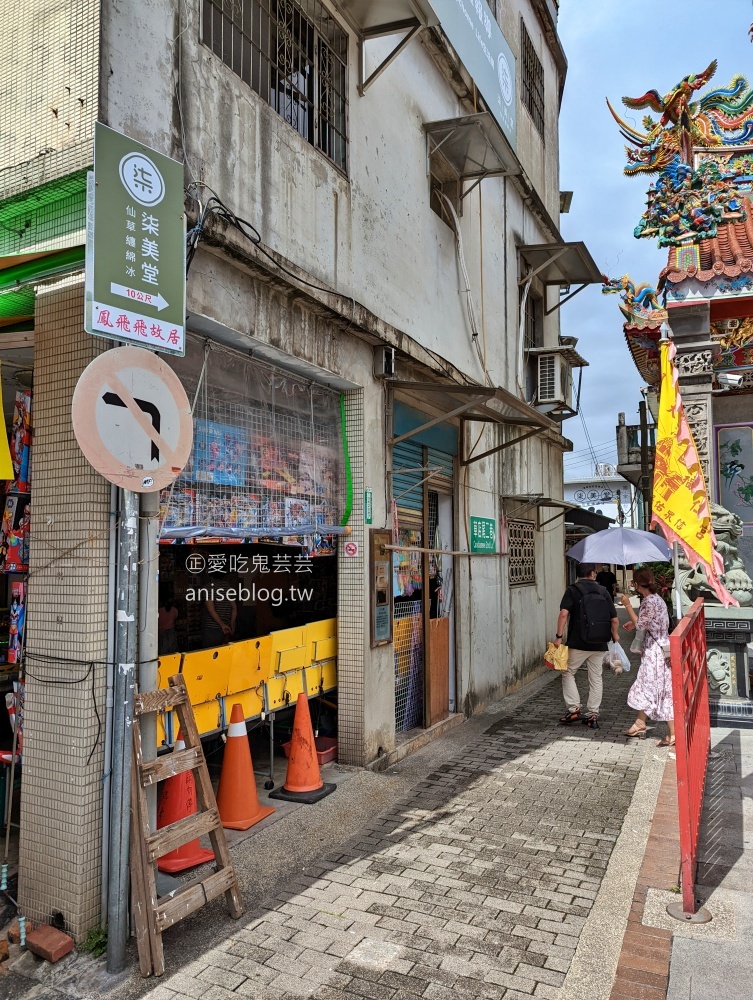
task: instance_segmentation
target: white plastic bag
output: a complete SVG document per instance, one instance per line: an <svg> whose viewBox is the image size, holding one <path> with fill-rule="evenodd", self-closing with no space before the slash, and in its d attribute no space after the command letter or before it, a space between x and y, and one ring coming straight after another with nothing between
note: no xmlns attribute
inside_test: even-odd
<svg viewBox="0 0 753 1000"><path fill-rule="evenodd" d="M609 641L607 654L609 658L609 665L615 674L619 674L630 671L630 662L625 652L619 643Z"/></svg>

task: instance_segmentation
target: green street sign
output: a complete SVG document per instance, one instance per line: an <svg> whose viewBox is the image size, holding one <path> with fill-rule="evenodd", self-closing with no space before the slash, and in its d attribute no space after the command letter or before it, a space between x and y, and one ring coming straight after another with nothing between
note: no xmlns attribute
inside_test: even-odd
<svg viewBox="0 0 753 1000"><path fill-rule="evenodd" d="M364 491L364 522L369 525L373 523L373 492L371 488L366 488Z"/></svg>
<svg viewBox="0 0 753 1000"><path fill-rule="evenodd" d="M89 174L87 200L85 328L88 333L170 354L185 355L185 230L183 165L97 122L95 126L94 172Z"/></svg>
<svg viewBox="0 0 753 1000"><path fill-rule="evenodd" d="M470 516L470 540L471 546L470 551L473 553L492 553L496 552L496 523L494 519Z"/></svg>

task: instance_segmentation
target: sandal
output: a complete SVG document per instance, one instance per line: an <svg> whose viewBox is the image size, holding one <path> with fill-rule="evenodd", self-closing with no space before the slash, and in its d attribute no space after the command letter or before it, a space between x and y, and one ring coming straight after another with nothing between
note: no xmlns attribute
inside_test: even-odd
<svg viewBox="0 0 753 1000"><path fill-rule="evenodd" d="M598 716L593 714L581 719L582 723L590 729L599 729Z"/></svg>
<svg viewBox="0 0 753 1000"><path fill-rule="evenodd" d="M647 730L646 727L639 727L634 724L628 729L622 733L627 737L641 739L645 738Z"/></svg>
<svg viewBox="0 0 753 1000"><path fill-rule="evenodd" d="M583 721L581 710L577 708L577 710L560 718L559 723L561 725L569 725Z"/></svg>
<svg viewBox="0 0 753 1000"><path fill-rule="evenodd" d="M673 738L665 737L658 741L657 742L657 747L668 747L670 748L675 747L675 739Z"/></svg>

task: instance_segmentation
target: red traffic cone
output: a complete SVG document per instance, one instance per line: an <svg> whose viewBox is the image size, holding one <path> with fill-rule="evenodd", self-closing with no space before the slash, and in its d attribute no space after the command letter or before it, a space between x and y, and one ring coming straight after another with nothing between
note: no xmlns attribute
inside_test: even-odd
<svg viewBox="0 0 753 1000"><path fill-rule="evenodd" d="M222 826L229 829L246 830L271 814L275 811L273 807L262 807L259 802L250 749L242 707L241 703L234 703L229 724L220 779L216 800Z"/></svg>
<svg viewBox="0 0 753 1000"><path fill-rule="evenodd" d="M270 798L275 798L311 804L328 795L335 790L335 784L325 784L321 777L316 752L316 748L307 695L301 691L297 699L285 785L270 794Z"/></svg>
<svg viewBox="0 0 753 1000"><path fill-rule="evenodd" d="M197 806L195 784L192 772L187 771L165 780L160 799L157 816L157 829L161 829L177 822L197 812ZM212 850L200 848L198 837L158 859L157 864L160 871L175 873L214 860L215 856ZM174 751L185 750L185 744L179 731Z"/></svg>

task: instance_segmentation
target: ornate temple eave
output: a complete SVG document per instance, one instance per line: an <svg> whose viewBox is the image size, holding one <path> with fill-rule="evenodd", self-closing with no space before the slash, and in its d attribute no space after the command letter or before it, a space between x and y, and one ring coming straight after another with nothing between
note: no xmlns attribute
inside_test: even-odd
<svg viewBox="0 0 753 1000"><path fill-rule="evenodd" d="M660 373L658 343L661 337L660 327L643 325L639 327L626 323L623 327L625 340L636 368L644 382L651 387L658 386L660 382Z"/></svg>

